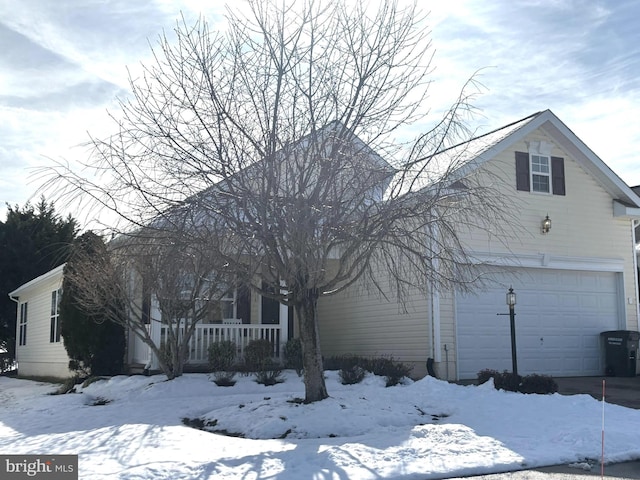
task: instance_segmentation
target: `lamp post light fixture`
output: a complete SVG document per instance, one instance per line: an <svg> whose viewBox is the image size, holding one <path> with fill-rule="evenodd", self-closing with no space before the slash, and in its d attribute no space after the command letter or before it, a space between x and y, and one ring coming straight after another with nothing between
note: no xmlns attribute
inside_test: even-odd
<svg viewBox="0 0 640 480"><path fill-rule="evenodd" d="M506 295L506 303L509 307L510 327L511 339L512 361L512 370L514 375L518 376L517 367L516 338L515 329L515 313L516 295L512 287L510 287Z"/></svg>
<svg viewBox="0 0 640 480"><path fill-rule="evenodd" d="M545 234L549 233L550 232L552 223L551 220L547 214L545 218L542 222L542 233Z"/></svg>

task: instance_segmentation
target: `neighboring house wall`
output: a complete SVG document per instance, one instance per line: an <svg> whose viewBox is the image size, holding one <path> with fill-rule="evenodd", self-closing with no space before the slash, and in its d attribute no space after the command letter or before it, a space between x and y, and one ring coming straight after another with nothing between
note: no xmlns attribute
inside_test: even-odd
<svg viewBox="0 0 640 480"><path fill-rule="evenodd" d="M10 293L11 297L17 300L17 324L16 337L18 341L16 347L16 356L18 364L18 373L22 376L51 376L65 378L72 374L68 368L69 359L65 350L62 338L58 341L51 342L51 322L52 292L62 288L63 266L60 266L22 286ZM27 303L26 341L25 345L20 345L20 317L21 305Z"/></svg>

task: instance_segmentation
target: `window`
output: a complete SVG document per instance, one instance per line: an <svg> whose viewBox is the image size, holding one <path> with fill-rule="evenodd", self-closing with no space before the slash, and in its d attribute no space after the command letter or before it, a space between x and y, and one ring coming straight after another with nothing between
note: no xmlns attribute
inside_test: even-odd
<svg viewBox="0 0 640 480"><path fill-rule="evenodd" d="M59 290L52 291L51 298L50 328L50 343L60 342L60 337L59 308L62 291L61 289L57 289Z"/></svg>
<svg viewBox="0 0 640 480"><path fill-rule="evenodd" d="M236 319L236 314L235 289L233 289L224 294L224 296L217 300L210 300L207 307L208 309L206 321L209 323L219 323L227 319Z"/></svg>
<svg viewBox="0 0 640 480"><path fill-rule="evenodd" d="M27 325L27 302L25 302L20 304L20 308L19 331L19 346L26 345Z"/></svg>
<svg viewBox="0 0 640 480"><path fill-rule="evenodd" d="M251 323L251 300L249 288L242 283L227 291L218 299L207 300L206 313L202 323L239 323L238 320L246 324Z"/></svg>
<svg viewBox="0 0 640 480"><path fill-rule="evenodd" d="M531 191L538 192L550 193L550 158L546 156L536 155L531 155Z"/></svg>
<svg viewBox="0 0 640 480"><path fill-rule="evenodd" d="M550 193L554 195L565 196L565 181L564 158L560 157L555 157L539 153L515 152L516 168L516 187L518 191L524 191L544 193Z"/></svg>

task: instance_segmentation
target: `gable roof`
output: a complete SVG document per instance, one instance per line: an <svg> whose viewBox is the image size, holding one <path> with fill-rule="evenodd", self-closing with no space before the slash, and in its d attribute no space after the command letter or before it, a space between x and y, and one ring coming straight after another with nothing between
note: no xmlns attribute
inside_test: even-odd
<svg viewBox="0 0 640 480"><path fill-rule="evenodd" d="M66 263L64 263L41 275L35 278L20 286L7 295L11 298L17 298L22 292L26 291L39 284L50 279L55 277L57 275L62 274Z"/></svg>
<svg viewBox="0 0 640 480"><path fill-rule="evenodd" d="M459 180L491 159L539 128L551 137L555 143L565 151L609 193L614 200L622 204L626 209L621 215L640 215L640 197L618 176L579 138L549 109L532 114L522 119L439 152L423 160L434 165L428 169L433 173L454 162L459 165L453 178ZM424 175L423 180L412 187L424 188L433 182L433 175ZM426 170L424 166L418 163L415 168Z"/></svg>

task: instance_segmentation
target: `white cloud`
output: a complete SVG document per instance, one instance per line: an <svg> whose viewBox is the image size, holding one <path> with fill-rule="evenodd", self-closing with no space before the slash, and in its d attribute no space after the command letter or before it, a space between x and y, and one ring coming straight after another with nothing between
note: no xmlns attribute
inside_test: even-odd
<svg viewBox="0 0 640 480"><path fill-rule="evenodd" d="M640 176L634 154L640 139L635 120L640 109L640 32L635 23L640 7L634 0L597 0L586 5L578 0L546 1L475 0L434 1L419 7L431 12L427 19L435 49L433 85L427 106L435 115L453 102L467 79L483 68L479 79L488 89L475 103L485 114L472 125L486 130L495 128L549 107L628 183L640 184ZM147 2L85 0L80 3L68 0L50 2L23 0L16 2L0 2L0 41L9 47L0 52L0 173L1 202L26 202L32 186L27 185L26 168L46 162L45 156L74 158L76 151L69 148L86 138L86 130L99 134L105 131L106 111L116 95L124 95L128 87L127 66L137 75L140 62L150 60L149 48L163 29L170 33L182 11L189 23L202 12L213 26L220 27L225 4L200 0L158 0ZM231 2L232 8L248 9L247 1Z"/></svg>

